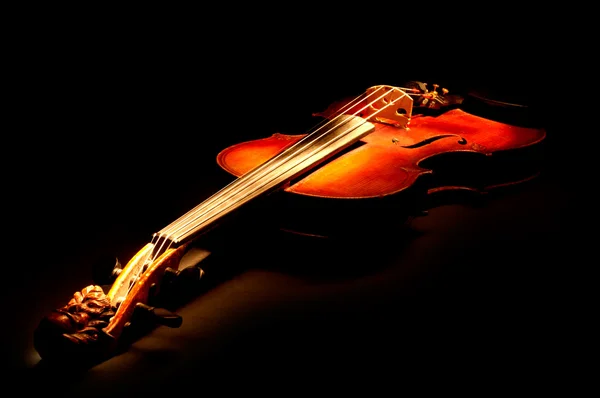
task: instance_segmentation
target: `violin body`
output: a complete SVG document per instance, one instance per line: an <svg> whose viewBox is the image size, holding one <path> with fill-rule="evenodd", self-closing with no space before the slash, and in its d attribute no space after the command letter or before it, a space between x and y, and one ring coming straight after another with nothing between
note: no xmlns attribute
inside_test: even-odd
<svg viewBox="0 0 600 398"><path fill-rule="evenodd" d="M216 161L221 168L237 178L230 184L169 225L153 235L153 239L128 261L125 267L115 265L106 295L101 283L89 286L74 295L67 305L43 319L35 333L35 347L43 358L54 359L68 357L78 361L89 356L105 358L114 352L135 323L150 323L179 327L181 318L165 309L156 307L164 293L195 284L205 273L198 263L185 267L182 260L193 246L218 225L224 217L251 202L267 199L269 214L264 217L274 219L282 230L315 236L335 236L376 231L381 222L402 222L434 205L432 198L449 193L466 192L479 194L532 179L539 171L533 151L538 150L546 135L544 129L516 125L479 116L451 104L434 90L418 102L424 111L414 114L413 100L407 93L416 93L418 89L402 89L390 86L376 86L367 90L368 96L352 102L343 99L317 115L326 126L331 122L339 123L325 132L296 135L277 134L229 146L217 154ZM378 95L377 100L365 102L371 95Z"/></svg>
<svg viewBox="0 0 600 398"><path fill-rule="evenodd" d="M404 216L420 213L436 195L461 192L480 194L529 180L539 173L538 153L546 135L544 129L512 125L478 116L457 108L433 116L421 115L412 118L409 129L404 129L388 124L375 122L375 130L347 150L298 180L292 181L283 189L285 197L277 204L286 230L310 234L325 235L363 228L368 220L389 219L390 212ZM240 177L302 139L305 135L287 135L278 133L269 137L237 144L227 148L218 154L217 161L222 168L236 177ZM335 109L331 108L318 116L329 117Z"/></svg>

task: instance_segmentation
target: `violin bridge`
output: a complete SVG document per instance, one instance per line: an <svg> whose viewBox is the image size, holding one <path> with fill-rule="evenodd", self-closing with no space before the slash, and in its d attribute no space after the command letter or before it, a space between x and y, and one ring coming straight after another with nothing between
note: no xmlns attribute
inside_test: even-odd
<svg viewBox="0 0 600 398"><path fill-rule="evenodd" d="M365 93L366 97L367 107L361 112L361 117L373 121L393 125L407 130L412 116L413 101L412 97L403 90L397 87L385 85L379 85L368 88Z"/></svg>

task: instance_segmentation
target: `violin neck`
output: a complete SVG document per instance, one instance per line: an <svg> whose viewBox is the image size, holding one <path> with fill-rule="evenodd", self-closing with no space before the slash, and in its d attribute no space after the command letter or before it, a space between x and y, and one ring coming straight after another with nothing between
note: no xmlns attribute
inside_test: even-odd
<svg viewBox="0 0 600 398"><path fill-rule="evenodd" d="M360 117L348 115L341 115L326 123L296 143L261 165L243 175L155 234L159 238L167 239L177 244L191 240L231 213L237 210L245 204L261 196L269 193L277 189L353 144L374 130L374 125Z"/></svg>

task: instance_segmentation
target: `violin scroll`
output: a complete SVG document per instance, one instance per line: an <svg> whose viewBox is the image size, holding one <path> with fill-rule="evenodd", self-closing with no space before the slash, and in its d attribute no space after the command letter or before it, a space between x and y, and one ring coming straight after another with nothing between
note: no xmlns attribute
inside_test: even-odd
<svg viewBox="0 0 600 398"><path fill-rule="evenodd" d="M44 360L65 363L95 363L111 356L122 347L126 346L138 335L149 328L158 325L178 328L182 323L182 317L162 306L172 305L174 301L173 293L181 293L179 289L196 287L196 283L203 277L204 271L196 265L180 268L183 255L187 252L187 244L164 251L162 255L152 258L153 245L149 243L142 249L122 268L118 260L113 257L108 261L101 261L105 266L93 270L95 277L100 279L99 270L109 264L114 265L109 276L117 276L107 293L99 284L90 285L75 293L66 305L53 311L42 319L34 333L34 348Z"/></svg>
<svg viewBox="0 0 600 398"><path fill-rule="evenodd" d="M75 360L87 359L91 357L99 357L113 348L116 342L114 338L108 334L104 330L114 316L117 310L111 303L101 287L97 285L90 285L74 293L73 298L63 307L55 310L49 315L42 319L34 334L34 347L42 358L53 360L65 358L71 358Z"/></svg>

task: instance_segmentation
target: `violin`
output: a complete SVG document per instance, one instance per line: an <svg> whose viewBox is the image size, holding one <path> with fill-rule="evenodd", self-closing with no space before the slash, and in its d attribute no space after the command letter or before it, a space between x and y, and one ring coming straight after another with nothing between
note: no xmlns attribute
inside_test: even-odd
<svg viewBox="0 0 600 398"><path fill-rule="evenodd" d="M403 86L377 85L368 88L358 96L340 100L314 115L320 122L306 134L290 135L280 133L228 146L215 155L217 164L235 179L175 220L153 234L149 242L124 264L114 257L103 263L108 276L76 292L67 304L42 319L34 334L34 346L44 360L96 361L108 358L131 342L137 328L160 325L179 328L184 319L161 304L174 292L196 286L205 279L205 262L211 251L196 250L219 231L239 222L257 206L267 210L283 232L316 238L336 237L359 234L385 219L403 220L426 215L426 210L451 194L480 194L529 181L539 174L536 154L547 135L543 128L517 125L476 115L463 109L465 98L437 85L430 86L422 82L409 82ZM183 261L193 252L195 261Z"/></svg>

